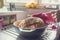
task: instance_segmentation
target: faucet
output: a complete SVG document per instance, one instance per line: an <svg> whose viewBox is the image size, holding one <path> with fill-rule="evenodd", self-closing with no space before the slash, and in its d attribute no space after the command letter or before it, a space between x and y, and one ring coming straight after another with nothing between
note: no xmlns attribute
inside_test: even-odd
<svg viewBox="0 0 60 40"><path fill-rule="evenodd" d="M13 8L15 8L15 3L9 3L10 9L10 11L13 11Z"/></svg>
<svg viewBox="0 0 60 40"><path fill-rule="evenodd" d="M59 9L59 5L56 5L56 8Z"/></svg>

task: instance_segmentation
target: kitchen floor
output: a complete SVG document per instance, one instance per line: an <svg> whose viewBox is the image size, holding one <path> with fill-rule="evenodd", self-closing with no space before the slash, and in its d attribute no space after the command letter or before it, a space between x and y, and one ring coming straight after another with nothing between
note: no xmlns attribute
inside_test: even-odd
<svg viewBox="0 0 60 40"><path fill-rule="evenodd" d="M35 39L26 39L20 36L17 31L16 27L12 26L14 25L11 25L7 26L8 28L1 31L0 34L0 40L35 40ZM56 32L57 34L56 30L52 30L46 29L42 35L43 35L43 38L42 39L38 38L40 39L36 39L37 40L55 40L56 36Z"/></svg>

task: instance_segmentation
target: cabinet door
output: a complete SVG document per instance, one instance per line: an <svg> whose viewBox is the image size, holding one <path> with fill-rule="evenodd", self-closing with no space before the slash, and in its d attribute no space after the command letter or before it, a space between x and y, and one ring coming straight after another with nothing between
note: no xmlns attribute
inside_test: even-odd
<svg viewBox="0 0 60 40"><path fill-rule="evenodd" d="M11 15L10 18L10 23L12 23L16 21L16 15Z"/></svg>
<svg viewBox="0 0 60 40"><path fill-rule="evenodd" d="M9 23L9 16L3 16L3 25L8 25Z"/></svg>
<svg viewBox="0 0 60 40"><path fill-rule="evenodd" d="M1 9L4 5L4 4L3 0L0 0L0 7Z"/></svg>
<svg viewBox="0 0 60 40"><path fill-rule="evenodd" d="M57 22L60 22L60 10L58 10L57 13Z"/></svg>

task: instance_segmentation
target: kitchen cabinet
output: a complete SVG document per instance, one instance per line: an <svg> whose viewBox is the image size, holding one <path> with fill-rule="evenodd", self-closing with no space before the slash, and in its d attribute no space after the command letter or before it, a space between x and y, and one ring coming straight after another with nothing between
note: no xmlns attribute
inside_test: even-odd
<svg viewBox="0 0 60 40"><path fill-rule="evenodd" d="M4 5L3 0L0 0L0 7L1 9Z"/></svg>
<svg viewBox="0 0 60 40"><path fill-rule="evenodd" d="M10 18L10 23L12 23L16 21L16 15L11 15Z"/></svg>
<svg viewBox="0 0 60 40"><path fill-rule="evenodd" d="M16 22L16 14L4 13L0 14L0 16L4 17L3 18L3 26L8 25L14 22L15 20Z"/></svg>
<svg viewBox="0 0 60 40"><path fill-rule="evenodd" d="M60 22L60 10L58 10L56 16L57 14L57 22Z"/></svg>
<svg viewBox="0 0 60 40"><path fill-rule="evenodd" d="M8 25L9 23L9 16L3 16L3 25Z"/></svg>
<svg viewBox="0 0 60 40"><path fill-rule="evenodd" d="M18 11L17 13L16 11L16 16L17 20L22 20L26 18L27 18L28 13L25 11Z"/></svg>
<svg viewBox="0 0 60 40"><path fill-rule="evenodd" d="M0 32L2 28L2 26L3 18L1 16L0 18Z"/></svg>

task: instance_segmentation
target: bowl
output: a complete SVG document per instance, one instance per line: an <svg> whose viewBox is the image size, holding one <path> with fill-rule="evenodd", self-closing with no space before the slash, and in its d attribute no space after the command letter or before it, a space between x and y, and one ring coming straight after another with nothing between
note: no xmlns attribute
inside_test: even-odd
<svg viewBox="0 0 60 40"><path fill-rule="evenodd" d="M46 26L44 27L32 29L24 28L20 28L18 25L21 20L14 22L13 25L18 28L15 29L18 29L18 33L23 37L28 38L36 38L42 35L42 34L46 28Z"/></svg>

